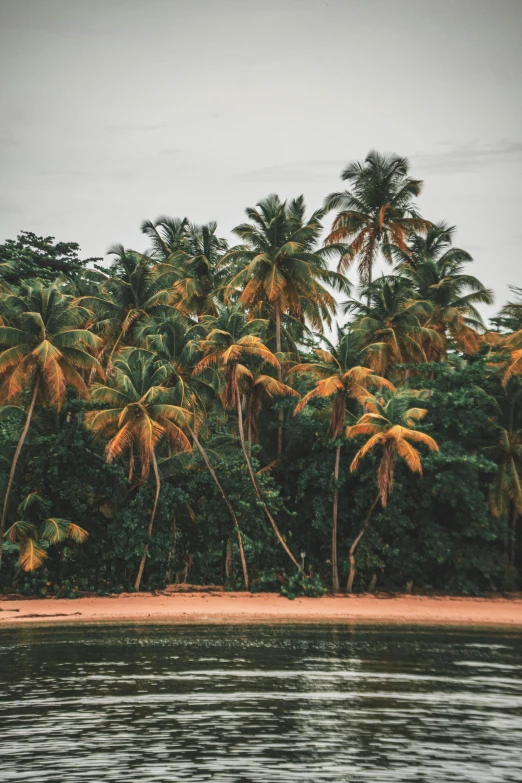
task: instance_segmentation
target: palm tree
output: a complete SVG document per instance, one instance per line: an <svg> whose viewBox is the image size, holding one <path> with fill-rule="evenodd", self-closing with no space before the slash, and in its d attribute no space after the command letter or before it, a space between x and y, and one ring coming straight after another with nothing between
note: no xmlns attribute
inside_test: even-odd
<svg viewBox="0 0 522 783"><path fill-rule="evenodd" d="M19 566L25 571L34 571L42 565L47 555L47 550L40 545L45 541L53 545L69 540L78 543L83 543L88 535L87 531L75 524L67 520L54 517L41 520L49 508L49 503L37 493L33 492L28 495L18 507L18 514L20 518L11 525L4 535L11 543L19 543Z"/></svg>
<svg viewBox="0 0 522 783"><path fill-rule="evenodd" d="M332 522L332 593L339 593L339 583L337 549L338 485L341 446L339 440L345 428L348 401L352 399L362 403L369 395L368 386L385 387L394 391L394 386L387 380L372 373L371 369L360 366L365 354L352 331L343 334L339 329L338 333L339 341L336 348L326 338L322 338L331 350L314 349L319 361L315 363L295 365L290 372L308 372L319 378L314 388L300 400L294 413L299 413L313 399L330 399L330 421L327 438L335 442L334 491Z"/></svg>
<svg viewBox="0 0 522 783"><path fill-rule="evenodd" d="M430 304L431 308L422 325L434 330L441 336L441 344L436 344L432 340L427 349L428 360L439 361L446 356L448 336L452 337L459 348L467 352L477 351L479 344L479 331L484 331L483 319L476 308L477 304L492 304L494 295L475 277L464 272L464 264L472 262L472 258L467 252L451 245L455 228L440 223L430 227L425 237L417 236L410 242L406 252L393 248L394 255L399 261L397 271L413 286L416 298Z"/></svg>
<svg viewBox="0 0 522 783"><path fill-rule="evenodd" d="M345 312L355 313L355 320L352 325L353 333L366 351L365 363L371 365L379 374L384 375L392 365L410 362L427 361L426 347L441 345L442 339L439 333L430 326L424 326L433 311L432 305L428 302L417 299L411 285L403 278L392 276L382 276L366 287L362 292L367 298L367 304L354 300L349 300L344 306Z"/></svg>
<svg viewBox="0 0 522 783"><path fill-rule="evenodd" d="M176 452L191 450L190 444L184 432L192 415L183 406L172 404L173 390L165 385L166 373L164 368L155 366L151 358L139 350L133 350L124 358L119 358L115 362L109 385L94 384L92 392L92 402L109 407L88 412L86 416L86 425L98 435L108 439L105 452L107 461L111 462L126 452L130 453L131 473L135 454L139 455L142 482L147 479L152 466L155 478L155 496L147 530L147 536L135 583L135 589L139 591L148 552L161 488L161 483L157 460L157 451L163 443Z"/></svg>
<svg viewBox="0 0 522 783"><path fill-rule="evenodd" d="M174 276L173 269L157 266L153 260L136 252L127 250L122 245L115 245L109 251L109 255L114 255L114 261L103 281L98 296L85 296L78 298L77 303L92 309L96 316L95 326L104 339L103 354L110 350L108 361L109 366L121 345L134 345L136 332L142 324L155 316L160 317L174 308L171 286Z"/></svg>
<svg viewBox="0 0 522 783"><path fill-rule="evenodd" d="M341 179L349 183L350 190L330 194L325 201L325 210L339 209L326 243L350 242L349 251L343 254L339 267L339 272L346 272L355 257L359 259L358 270L360 281L365 284L371 283L373 278L373 268L380 249L386 258L391 263L390 247L395 246L406 252L406 243L411 232L425 232L431 223L421 218L413 201L421 193L423 182L409 176L409 159L393 155L384 155L372 150L363 163L355 162L349 164L341 174Z"/></svg>
<svg viewBox="0 0 522 783"><path fill-rule="evenodd" d="M157 221L144 220L141 225L141 232L150 238L152 245L152 255L156 258L166 262L174 251L187 248L187 239L190 223L187 217L182 219L176 218L172 218L162 215L155 220Z"/></svg>
<svg viewBox="0 0 522 783"><path fill-rule="evenodd" d="M302 569L288 547L263 497L253 468L244 433L240 384L242 377L251 373L243 363L247 359L256 358L276 369L280 366L278 360L261 339L259 334L266 326L266 322L258 319L248 321L238 304L230 308L222 309L218 317L206 316L202 317L202 324L206 330L206 334L199 344L203 357L193 370L196 375L211 367L220 367L224 377L223 404L228 410L236 407L240 440L245 459L253 487L277 538L287 554L298 569Z"/></svg>
<svg viewBox="0 0 522 783"><path fill-rule="evenodd" d="M244 424L246 432L246 439L249 444L259 444L259 434L258 421L265 401L280 397L300 396L294 389L275 378L263 372L263 367L259 366L251 369L245 368L241 375L242 384L244 389L245 403L245 419Z"/></svg>
<svg viewBox="0 0 522 783"><path fill-rule="evenodd" d="M522 288L514 286L509 286L510 290L516 297L515 301L508 301L502 308L497 319L491 319L493 323L497 322L499 326L510 332L518 332L522 330Z"/></svg>
<svg viewBox="0 0 522 783"><path fill-rule="evenodd" d="M101 373L99 362L91 354L99 348L101 341L87 329L83 328L90 316L89 310L73 303L72 297L64 295L60 290L60 280L49 286L44 286L39 280L17 293L6 290L1 299L5 325L0 326L0 345L3 349L0 355L0 403L14 403L27 396L29 400L26 417L13 457L4 500L0 528L0 543L3 538L10 495L14 480L18 459L28 432L36 405L60 408L65 399L67 387L73 388L82 398L88 398L88 390L82 373ZM2 557L2 549L0 545L0 568Z"/></svg>
<svg viewBox="0 0 522 783"><path fill-rule="evenodd" d="M250 221L237 226L233 231L244 243L228 251L222 262L240 267L225 288L225 299L229 301L235 298L250 312L254 312L264 305L268 305L271 319L275 326L275 347L277 355L281 353L282 322L285 316L310 325L314 330L322 331L324 322L330 325L332 316L336 311L336 301L326 285L344 293L349 291L348 283L343 276L328 269L327 260L332 254L343 255L345 248L339 245L317 248L322 229L320 211L313 213L309 219L305 217L305 202L302 196L289 202L281 202L278 196L273 194L259 202L256 208L247 208L246 213ZM281 409L278 437L278 456L282 453L283 433L283 413ZM282 369L280 365L277 370L278 381L282 383Z"/></svg>
<svg viewBox="0 0 522 783"><path fill-rule="evenodd" d="M502 383L505 387L508 382L513 376L522 375L522 328L520 330L510 335L506 338L501 340L502 347L512 352L511 353L510 362L505 371Z"/></svg>
<svg viewBox="0 0 522 783"><path fill-rule="evenodd" d="M144 341L156 366L164 368L166 372L166 385L173 387L179 404L189 409L193 416L193 427L187 423L187 430L221 494L230 514L237 537L245 584L245 588L249 590L249 579L241 532L238 520L230 500L221 483L209 457L200 439L200 425L206 421L209 407L216 399L215 371L210 368L205 372L194 375L194 367L201 355L186 321L179 311L175 311L162 321L145 323L140 332L140 341Z"/></svg>
<svg viewBox="0 0 522 783"><path fill-rule="evenodd" d="M511 547L511 565L515 560L516 528L517 518L522 512L522 416L521 412L522 392L522 386L517 379L512 379L497 400L499 407L499 422L496 428L496 442L485 449L487 456L497 464L497 471L492 482L490 494L490 507L494 516L509 519L510 513L512 530Z"/></svg>
<svg viewBox="0 0 522 783"><path fill-rule="evenodd" d="M227 272L225 268L220 266L221 259L228 249L227 241L216 235L217 223L213 222L204 225L190 224L187 220L171 219L161 217L154 223L146 220L142 225L142 229L153 241L153 257L161 261L165 270L169 265L173 273L173 291L175 304L183 313L199 316L206 314L217 315L216 302Z"/></svg>
<svg viewBox="0 0 522 783"><path fill-rule="evenodd" d="M412 401L420 394L408 389L392 393L385 393L381 398L369 397L365 403L366 411L355 424L346 428L346 438L352 438L362 435L369 435L368 440L357 452L350 466L352 472L356 471L362 460L367 454L378 451L382 454L377 474L378 491L366 517L363 527L353 542L349 551L350 569L347 590L351 594L355 575L355 551L371 520L372 514L378 502L385 508L387 503L388 496L392 490L397 456L402 457L411 471L422 475L421 457L417 449L412 446L410 442L426 444L430 450L438 450L438 445L432 437L416 429L416 422L422 420L427 412L426 408L410 407Z"/></svg>

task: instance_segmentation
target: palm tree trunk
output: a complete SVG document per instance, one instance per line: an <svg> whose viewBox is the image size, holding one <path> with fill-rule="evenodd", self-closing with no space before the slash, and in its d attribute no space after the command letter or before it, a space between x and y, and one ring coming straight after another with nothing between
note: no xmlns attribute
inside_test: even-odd
<svg viewBox="0 0 522 783"><path fill-rule="evenodd" d="M369 510L362 528L352 544L349 552L350 568L347 586L347 592L352 593L354 577L355 577L355 552L359 543L370 523L373 512L380 498L380 493L379 491Z"/></svg>
<svg viewBox="0 0 522 783"><path fill-rule="evenodd" d="M189 428L190 434L204 461L206 466L209 471L225 502L231 516L237 537L246 591L249 591L249 579L246 561L243 546L242 537L238 521L229 499L222 486L205 450L201 444L195 432Z"/></svg>
<svg viewBox="0 0 522 783"><path fill-rule="evenodd" d="M337 484L339 476L340 450L340 446L337 446L335 458L334 477L335 486L334 490L333 509L332 540L332 551L331 555L332 567L332 593L339 593L339 579L338 570L337 547L337 534L338 512L338 489Z"/></svg>
<svg viewBox="0 0 522 783"><path fill-rule="evenodd" d="M171 527L173 538L173 544L169 552L168 557L166 577L167 584L172 583L173 576L172 567L172 563L174 559L176 551L177 524L176 519L176 515L174 512L171 522Z"/></svg>
<svg viewBox="0 0 522 783"><path fill-rule="evenodd" d="M245 442L240 394L238 389L236 396L237 402L238 423L240 439L247 466L256 495L262 504L263 508L278 539L283 548L299 571L304 572L301 566L297 561L291 552L283 538L272 515L263 499L252 465Z"/></svg>
<svg viewBox="0 0 522 783"><path fill-rule="evenodd" d="M281 354L281 313L280 304L278 301L275 306L276 341L276 352ZM279 420L277 454L279 458L282 455L283 443L284 412L281 408L278 415ZM278 381L282 383L282 368L280 364L277 370Z"/></svg>
<svg viewBox="0 0 522 783"><path fill-rule="evenodd" d="M147 531L147 541L144 547L143 555L140 563L138 572L135 583L135 590L139 591L149 548L156 511L159 498L161 483L156 459L154 451L152 453L152 460L156 483L156 489L153 507Z"/></svg>
<svg viewBox="0 0 522 783"><path fill-rule="evenodd" d="M34 410L40 381L38 375L36 378L29 408L27 412L26 421L23 428L14 454L6 490L0 524L0 569L2 562L3 540L9 498L13 483L18 460L28 431Z"/></svg>
<svg viewBox="0 0 522 783"><path fill-rule="evenodd" d="M226 578L227 582L233 581L234 563L234 557L233 540L232 536L229 540L226 553L225 570Z"/></svg>
<svg viewBox="0 0 522 783"><path fill-rule="evenodd" d="M511 534L510 560L510 565L515 567L516 549L516 542L517 522L519 514L518 510L515 505L513 508L511 525L512 529Z"/></svg>

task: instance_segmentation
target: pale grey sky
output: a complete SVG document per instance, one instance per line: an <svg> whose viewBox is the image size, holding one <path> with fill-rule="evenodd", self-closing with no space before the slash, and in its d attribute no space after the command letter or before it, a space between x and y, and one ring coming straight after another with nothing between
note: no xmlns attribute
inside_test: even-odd
<svg viewBox="0 0 522 783"><path fill-rule="evenodd" d="M84 256L102 255L114 241L141 249L147 245L139 231L140 220L166 214L201 222L216 218L225 237L243 218L243 209L273 191L286 198L304 193L310 209L320 206L326 194L341 187L339 173L349 160L362 159L371 148L409 156L414 174L426 180L420 203L424 215L435 222L442 219L458 226L457 243L475 256L474 273L497 292L498 306L506 299L508 282L521 286L522 202L522 0L172 0L0 0L0 242L24 229L80 243Z"/></svg>

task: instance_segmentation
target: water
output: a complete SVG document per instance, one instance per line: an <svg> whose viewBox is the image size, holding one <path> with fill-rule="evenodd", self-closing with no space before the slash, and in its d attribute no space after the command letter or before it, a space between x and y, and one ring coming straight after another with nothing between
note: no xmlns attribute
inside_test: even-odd
<svg viewBox="0 0 522 783"><path fill-rule="evenodd" d="M293 781L368 783L522 781L522 633L353 626L204 627L149 626L0 629L0 781L126 783L191 781L289 783Z"/></svg>

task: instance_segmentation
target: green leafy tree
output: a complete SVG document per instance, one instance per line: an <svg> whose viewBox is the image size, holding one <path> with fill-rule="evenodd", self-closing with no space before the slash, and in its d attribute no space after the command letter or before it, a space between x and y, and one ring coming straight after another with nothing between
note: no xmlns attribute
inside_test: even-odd
<svg viewBox="0 0 522 783"><path fill-rule="evenodd" d="M78 244L73 242L55 242L54 237L40 237L30 231L22 231L15 240L8 240L0 246L0 281L15 286L37 278L49 286L59 275L71 281L79 280L84 276L88 264L98 262L100 258L91 258L83 260L78 257L80 248Z"/></svg>

